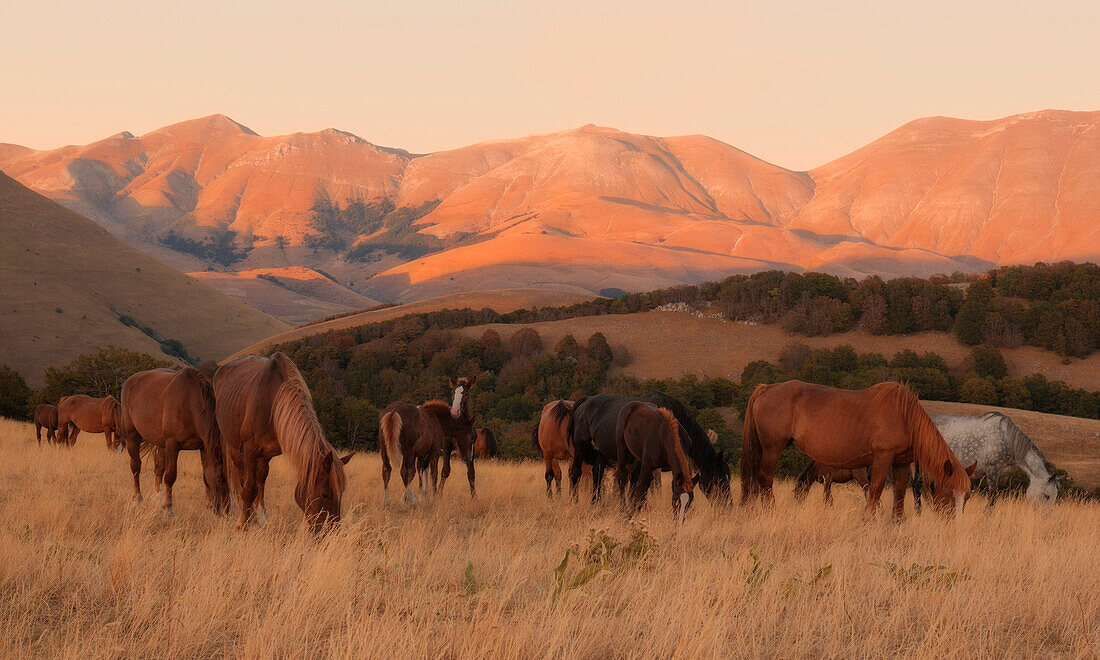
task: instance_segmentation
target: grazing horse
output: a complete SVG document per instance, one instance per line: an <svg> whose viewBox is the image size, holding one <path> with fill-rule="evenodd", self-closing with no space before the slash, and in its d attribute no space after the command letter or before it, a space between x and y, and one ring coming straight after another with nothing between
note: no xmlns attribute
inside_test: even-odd
<svg viewBox="0 0 1100 660"><path fill-rule="evenodd" d="M427 497L434 491L438 470L438 460L443 447L443 430L436 416L424 411L423 406L419 407L403 402L395 402L386 407L380 419L380 450L382 461L382 477L384 488L384 502L387 506L390 500L388 486L392 470L391 462L401 459L400 471L406 496L413 507L417 506L417 499L412 489L411 482L414 473L419 473L421 481L421 498ZM442 404L446 409L446 402L436 402ZM430 478L427 472L430 467Z"/></svg>
<svg viewBox="0 0 1100 660"><path fill-rule="evenodd" d="M295 501L304 513L314 532L323 530L325 525L339 523L342 497L347 483L344 467L354 453L338 459L334 449L326 439L315 413L309 389L293 362L280 351L268 358L252 355L235 359L220 367L213 380L217 420L223 438L230 482L236 489L240 512L237 529L246 529L255 511L262 523L265 519L264 490L270 459L285 453L296 474Z"/></svg>
<svg viewBox="0 0 1100 660"><path fill-rule="evenodd" d="M847 483L854 480L864 489L865 495L869 482L866 469L855 469L849 470L831 468L812 461L797 479L794 494L797 501L802 502L815 482L822 482L824 489L824 500L827 505L832 503L831 487L833 483Z"/></svg>
<svg viewBox="0 0 1100 660"><path fill-rule="evenodd" d="M475 430L474 453L476 457L483 458L492 458L498 456L498 448L495 436L489 428L479 428Z"/></svg>
<svg viewBox="0 0 1100 660"><path fill-rule="evenodd" d="M962 462L974 461L977 466L973 475L989 492L989 503L991 507L999 495L1000 483L1012 470L1019 468L1030 478L1026 496L1029 501L1039 504L1052 504L1057 497L1060 483L1065 474L1052 474L1051 466L1041 451L1010 417L998 412L992 412L979 416L938 415L932 418L947 444ZM911 485L918 510L920 506L923 475L917 473Z"/></svg>
<svg viewBox="0 0 1100 660"><path fill-rule="evenodd" d="M655 470L669 469L673 472L672 491L673 512L679 502L678 522L682 522L687 508L693 496L694 487L691 475L691 467L680 442L681 434L681 425L671 411L643 401L632 401L623 406L618 416L616 434L618 449L616 479L621 496L624 492L628 477L631 484L630 509L635 512L642 507Z"/></svg>
<svg viewBox="0 0 1100 660"><path fill-rule="evenodd" d="M604 394L583 398L576 403L569 419L567 435L573 446L574 452L570 469L570 479L573 495L585 463L592 465L593 485L593 502L599 499L603 474L606 468L618 460L618 443L616 433L619 414L630 401L640 400L670 410L679 422L681 446L699 473L693 478L710 501L728 502L730 490L730 472L726 458L709 440L707 435L678 400L658 391L638 399L618 395Z"/></svg>
<svg viewBox="0 0 1100 660"><path fill-rule="evenodd" d="M39 445L41 444L41 432L44 427L47 432L47 441L52 444L57 442L56 436L58 428L58 410L57 406L46 404L40 404L36 406L34 413L34 422L36 433L36 438Z"/></svg>
<svg viewBox="0 0 1100 660"><path fill-rule="evenodd" d="M476 382L478 375L470 378L462 377L452 383L452 403L448 409L443 401L428 401L420 407L438 419L443 432L443 442L442 453L443 463L440 475L439 489L441 493L450 472L451 453L456 449L466 465L471 497L476 497L475 485L474 450L475 435L474 426L475 417L470 411L469 397L471 389Z"/></svg>
<svg viewBox="0 0 1100 660"><path fill-rule="evenodd" d="M129 454L134 487L133 500L135 504L143 501L140 486L141 454L145 451L155 451L155 472L158 492L163 479L164 490L162 504L164 510L171 514L173 506L173 489L176 478L178 455L181 450L199 450L203 472L203 480L209 502L216 514L227 514L230 502L221 434L215 415L216 406L213 386L209 378L195 368L186 367L181 369L164 368L138 372L126 380L122 388L121 418L117 431Z"/></svg>
<svg viewBox="0 0 1100 660"><path fill-rule="evenodd" d="M555 483L559 497L561 493L562 472L559 461L572 458L574 453L571 439L568 434L569 419L575 403L567 400L557 400L547 403L543 408L539 423L534 429L532 436L535 447L542 453L545 469L546 493L548 498L552 496L551 482Z"/></svg>
<svg viewBox="0 0 1100 660"><path fill-rule="evenodd" d="M58 428L57 443L62 444L74 445L81 431L92 433L104 433L108 449L121 449L121 444L114 436L119 410L119 401L112 396L96 398L85 395L75 395L62 398L58 404Z"/></svg>
<svg viewBox="0 0 1100 660"><path fill-rule="evenodd" d="M845 390L795 381L758 386L750 397L744 418L742 465L742 504L757 496L771 502L773 477L782 450L792 442L814 461L832 468L850 469L871 467L871 472L865 517L873 516L889 472L894 478L894 518L901 518L910 464L914 459L935 478L934 502L945 512L952 510L960 517L970 492L969 474L974 467L964 468L947 445L915 395L907 386L893 382L881 383L864 390Z"/></svg>

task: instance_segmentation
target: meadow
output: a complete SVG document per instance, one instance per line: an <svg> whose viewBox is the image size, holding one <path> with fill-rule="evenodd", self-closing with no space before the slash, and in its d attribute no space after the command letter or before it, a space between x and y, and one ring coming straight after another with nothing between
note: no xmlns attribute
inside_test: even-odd
<svg viewBox="0 0 1100 660"><path fill-rule="evenodd" d="M803 505L794 504L788 483L780 484L774 508L711 507L700 493L682 528L674 524L667 490L652 498L643 520L627 521L613 495L598 505L545 498L541 464L479 461L477 500L470 500L462 471L452 475L442 496L414 511L401 501L383 508L378 455L358 455L349 463L344 522L321 539L308 534L293 500L293 477L281 459L274 460L267 493L269 524L240 534L205 506L196 454L182 454L174 518L163 515L151 494L151 471L145 466L145 505L131 506L128 460L105 449L101 435L83 434L74 449L37 446L27 425L0 419L0 657L572 657L879 657L897 654L925 657L1097 657L1100 653L1100 596L1097 555L1100 539L1100 504L1063 500L1047 511L1010 499L991 509L976 495L958 523L925 513L893 524L884 507L876 521L860 521L861 491L838 485L833 506L822 505L818 486Z"/></svg>

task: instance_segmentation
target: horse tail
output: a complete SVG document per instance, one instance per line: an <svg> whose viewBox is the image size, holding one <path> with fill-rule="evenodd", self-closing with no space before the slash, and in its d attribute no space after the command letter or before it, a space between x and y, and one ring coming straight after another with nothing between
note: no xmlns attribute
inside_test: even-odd
<svg viewBox="0 0 1100 660"><path fill-rule="evenodd" d="M575 452L575 445L574 441L576 412L580 406L588 397L582 396L575 400L572 409L568 418L566 429L565 439L567 447L571 454Z"/></svg>
<svg viewBox="0 0 1100 660"><path fill-rule="evenodd" d="M494 433L489 429L485 428L487 451L489 457L497 457L499 453L497 442Z"/></svg>
<svg viewBox="0 0 1100 660"><path fill-rule="evenodd" d="M681 471L684 490L683 492L691 492L694 488L691 465L685 453L681 442L680 429L680 423L673 412L666 408L657 408L667 426L670 442Z"/></svg>
<svg viewBox="0 0 1100 660"><path fill-rule="evenodd" d="M400 456L399 441L403 425L403 421L401 415L394 410L383 415L380 421L380 442L385 448L388 458L392 461Z"/></svg>
<svg viewBox="0 0 1100 660"><path fill-rule="evenodd" d="M794 490L795 496L800 500L803 498L815 482L817 465L812 460L797 478Z"/></svg>
<svg viewBox="0 0 1100 660"><path fill-rule="evenodd" d="M541 452L542 448L539 439L539 430L541 423L541 417L540 420L536 423L532 429L531 435L533 446L536 450Z"/></svg>
<svg viewBox="0 0 1100 660"><path fill-rule="evenodd" d="M753 409L758 397L767 386L759 384L750 397L745 411L744 420L741 465L742 499L743 504L757 489L757 475L762 454L762 447L755 421Z"/></svg>

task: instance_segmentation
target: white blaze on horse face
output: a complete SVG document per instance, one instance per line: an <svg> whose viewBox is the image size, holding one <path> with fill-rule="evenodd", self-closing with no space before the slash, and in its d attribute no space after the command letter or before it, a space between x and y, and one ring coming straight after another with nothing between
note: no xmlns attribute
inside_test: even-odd
<svg viewBox="0 0 1100 660"><path fill-rule="evenodd" d="M678 523L681 524L683 523L687 506L690 498L688 493L680 493L680 505L678 517Z"/></svg>
<svg viewBox="0 0 1100 660"><path fill-rule="evenodd" d="M965 502L965 494L961 493L955 493L955 516L956 520L961 519Z"/></svg>
<svg viewBox="0 0 1100 660"><path fill-rule="evenodd" d="M453 417L459 417L462 412L464 399L466 390L465 386L459 385L461 386L456 387L454 391L451 412Z"/></svg>

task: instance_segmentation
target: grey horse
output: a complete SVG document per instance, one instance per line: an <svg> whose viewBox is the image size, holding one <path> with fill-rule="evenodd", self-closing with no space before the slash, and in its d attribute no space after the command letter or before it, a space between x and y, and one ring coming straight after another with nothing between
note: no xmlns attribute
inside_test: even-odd
<svg viewBox="0 0 1100 660"><path fill-rule="evenodd" d="M977 466L973 476L988 489L990 506L997 498L1001 481L1015 468L1019 468L1030 478L1026 496L1031 502L1050 504L1056 499L1060 482L1066 475L1053 475L1049 463L1041 451L1010 417L997 412L992 412L979 416L938 415L932 418L953 453L964 465L976 462ZM919 511L923 480L918 472L911 483L916 505Z"/></svg>

